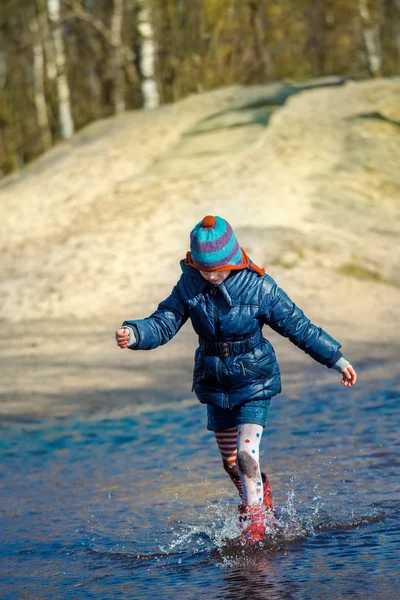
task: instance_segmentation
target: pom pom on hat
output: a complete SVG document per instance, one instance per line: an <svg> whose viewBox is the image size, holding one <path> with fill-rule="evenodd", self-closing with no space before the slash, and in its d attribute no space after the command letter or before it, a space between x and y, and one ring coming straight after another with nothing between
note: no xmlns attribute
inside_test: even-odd
<svg viewBox="0 0 400 600"><path fill-rule="evenodd" d="M205 216L202 221L202 227L206 228L210 228L215 226L216 224L216 220L214 216L207 215L209 216Z"/></svg>

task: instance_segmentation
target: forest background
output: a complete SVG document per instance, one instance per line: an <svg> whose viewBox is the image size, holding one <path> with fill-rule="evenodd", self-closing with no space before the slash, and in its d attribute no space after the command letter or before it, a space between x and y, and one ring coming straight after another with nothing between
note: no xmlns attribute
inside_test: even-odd
<svg viewBox="0 0 400 600"><path fill-rule="evenodd" d="M126 110L174 102L194 92L201 92L231 84L247 85L284 79L296 82L333 74L355 79L398 75L400 58L400 0L228 0L2 0L0 7L0 177L19 169L62 139L70 138L74 132L91 122Z"/></svg>

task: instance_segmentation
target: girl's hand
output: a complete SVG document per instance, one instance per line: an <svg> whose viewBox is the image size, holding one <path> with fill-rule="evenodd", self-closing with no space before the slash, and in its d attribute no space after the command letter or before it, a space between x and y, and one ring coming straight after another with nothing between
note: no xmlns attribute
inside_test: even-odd
<svg viewBox="0 0 400 600"><path fill-rule="evenodd" d="M118 346L122 349L126 348L128 347L129 335L129 329L127 328L122 328L117 330L115 335L117 343Z"/></svg>
<svg viewBox="0 0 400 600"><path fill-rule="evenodd" d="M349 364L342 372L342 378L341 383L345 386L349 387L353 386L356 382L357 378L357 375L353 367Z"/></svg>

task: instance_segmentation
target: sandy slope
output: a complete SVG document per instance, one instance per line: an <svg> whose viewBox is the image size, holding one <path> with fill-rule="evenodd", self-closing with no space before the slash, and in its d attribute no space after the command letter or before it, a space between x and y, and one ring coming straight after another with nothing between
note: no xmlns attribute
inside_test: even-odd
<svg viewBox="0 0 400 600"><path fill-rule="evenodd" d="M2 320L2 413L61 414L107 406L123 407L148 396L149 389L168 398L165 386L178 381L183 398L189 385L191 352L196 342L188 330L166 347L151 353L123 353L114 349L111 332L122 319L147 315L168 292L179 276L178 261L187 251L189 230L208 212L229 218L243 247L271 274L312 319L342 341L352 361L397 355L400 329L397 308L400 298L400 80L382 80L303 90L286 84L217 90L151 112L135 112L89 126L69 142L52 151L20 175L5 180L0 188L0 316ZM284 364L298 360L305 370L316 366L284 340L276 340Z"/></svg>

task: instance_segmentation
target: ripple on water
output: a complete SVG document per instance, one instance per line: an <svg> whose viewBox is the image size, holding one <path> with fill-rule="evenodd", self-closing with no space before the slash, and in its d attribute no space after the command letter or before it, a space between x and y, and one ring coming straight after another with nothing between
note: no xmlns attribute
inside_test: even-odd
<svg viewBox="0 0 400 600"><path fill-rule="evenodd" d="M156 594L164 599L213 598L331 598L333 588L338 597L374 597L384 600L397 598L399 565L400 515L398 507L400 468L398 457L399 377L389 381L359 386L349 400L348 390L313 389L304 400L284 397L272 404L260 456L272 478L278 525L263 542L250 549L240 546L236 498L222 469L212 433L205 431L205 410L201 405L182 408L178 405L134 417L98 419L69 419L1 426L0 508L3 538L0 554L2 569L1 597L84 598L127 598L153 598Z"/></svg>

